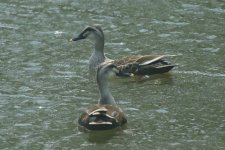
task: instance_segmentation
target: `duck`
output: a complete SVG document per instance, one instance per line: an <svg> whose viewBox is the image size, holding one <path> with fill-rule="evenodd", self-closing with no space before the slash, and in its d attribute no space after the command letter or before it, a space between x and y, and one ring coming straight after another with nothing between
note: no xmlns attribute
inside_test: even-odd
<svg viewBox="0 0 225 150"><path fill-rule="evenodd" d="M177 65L170 64L170 63L164 60L165 55L133 55L125 56L119 59L114 60L109 58L105 56L104 51L104 40L105 40L103 31L99 25L95 25L91 26L88 26L84 28L82 32L76 36L69 40L72 41L77 41L89 38L93 40L95 42L95 46L90 58L89 59L89 70L92 71L96 71L96 69L101 63L106 62L112 63L117 66L118 69L126 72L131 73L134 75L138 75L142 76L147 75L160 74L168 72L172 69ZM173 56L175 55L170 55Z"/></svg>
<svg viewBox="0 0 225 150"><path fill-rule="evenodd" d="M126 77L130 76L130 74L126 72L124 72L118 69L114 64L110 63L104 63L99 66L98 66L96 78L97 78L97 83L100 95L100 97L97 104L93 105L90 106L86 111L82 113L78 120L79 126L80 127L86 131L87 130L93 131L94 130L108 130L117 128L121 127L128 122L125 115L121 108L116 104L115 100L110 91L108 84L108 80L113 76L126 76Z"/></svg>

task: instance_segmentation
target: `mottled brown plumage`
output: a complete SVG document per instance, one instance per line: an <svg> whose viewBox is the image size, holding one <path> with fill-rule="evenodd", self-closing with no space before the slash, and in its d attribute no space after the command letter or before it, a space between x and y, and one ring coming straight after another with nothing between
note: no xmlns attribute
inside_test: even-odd
<svg viewBox="0 0 225 150"><path fill-rule="evenodd" d="M124 113L123 112L119 107L111 105L99 104L92 106L85 111L80 117L78 121L80 125L88 129L89 130L106 130L115 128L120 127L126 123L127 121L127 120Z"/></svg>
<svg viewBox="0 0 225 150"><path fill-rule="evenodd" d="M111 62L116 65L119 69L136 75L149 75L156 74L165 73L172 69L175 65L171 65L166 62L163 60L164 56L154 55L133 55L129 56L126 56L118 60L115 60Z"/></svg>
<svg viewBox="0 0 225 150"><path fill-rule="evenodd" d="M89 66L90 70L96 70L97 66L104 62L109 62L114 64L120 69L129 73L132 73L136 75L148 75L165 73L171 70L175 65L173 65L165 61L163 58L167 56L159 55L134 55L128 56L115 60L110 59L105 56L104 53L104 34L100 26L90 26L86 28L80 33L80 34L72 39L70 40L75 41L77 41L83 39L85 39L90 36L94 36L95 44L95 48L89 60Z"/></svg>

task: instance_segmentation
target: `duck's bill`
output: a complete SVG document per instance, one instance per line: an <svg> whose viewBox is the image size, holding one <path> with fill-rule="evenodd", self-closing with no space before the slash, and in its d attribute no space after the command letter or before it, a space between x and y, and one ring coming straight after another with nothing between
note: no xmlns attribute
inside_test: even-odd
<svg viewBox="0 0 225 150"><path fill-rule="evenodd" d="M81 40L86 38L87 37L83 36L83 34L80 34L76 36L69 40L72 41L76 41Z"/></svg>

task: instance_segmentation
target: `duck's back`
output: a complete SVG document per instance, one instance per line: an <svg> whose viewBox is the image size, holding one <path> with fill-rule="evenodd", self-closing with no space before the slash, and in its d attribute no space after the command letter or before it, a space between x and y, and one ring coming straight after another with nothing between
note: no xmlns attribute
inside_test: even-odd
<svg viewBox="0 0 225 150"><path fill-rule="evenodd" d="M121 126L127 122L127 120L124 114L120 108L116 106L110 105L102 105L98 104L92 106L88 109L82 114L78 121L80 126L87 128L89 130L107 130L116 128Z"/></svg>
<svg viewBox="0 0 225 150"><path fill-rule="evenodd" d="M121 70L138 75L148 75L165 73L171 70L175 65L170 64L164 60L163 61L164 56L156 55L132 55L130 56L126 56L120 59L114 61L113 64L114 64Z"/></svg>

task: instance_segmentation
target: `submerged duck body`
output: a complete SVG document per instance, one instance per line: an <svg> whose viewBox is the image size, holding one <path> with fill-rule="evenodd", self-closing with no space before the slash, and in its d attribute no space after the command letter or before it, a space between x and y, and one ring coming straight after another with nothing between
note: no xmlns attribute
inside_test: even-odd
<svg viewBox="0 0 225 150"><path fill-rule="evenodd" d="M97 82L99 89L100 96L98 104L90 106L80 117L78 120L79 125L84 128L90 130L107 130L116 128L120 127L126 123L127 121L126 117L121 108L118 107L109 89L108 84L108 78L115 75L120 76L128 76L130 75L125 72L121 72L115 65L108 63L104 63L99 66L99 67L97 71Z"/></svg>
<svg viewBox="0 0 225 150"><path fill-rule="evenodd" d="M89 60L89 69L92 70L96 70L96 69L100 64L104 62L108 63L112 63L116 65L120 70L137 75L151 75L156 74L165 73L169 71L174 67L177 66L172 64L171 64L164 60L165 55L134 55L122 57L121 59L113 60L106 57L104 53L104 34L100 26L89 26L84 29L79 35L71 39L71 41L76 41L88 38L88 37L94 40L95 42L95 48Z"/></svg>

